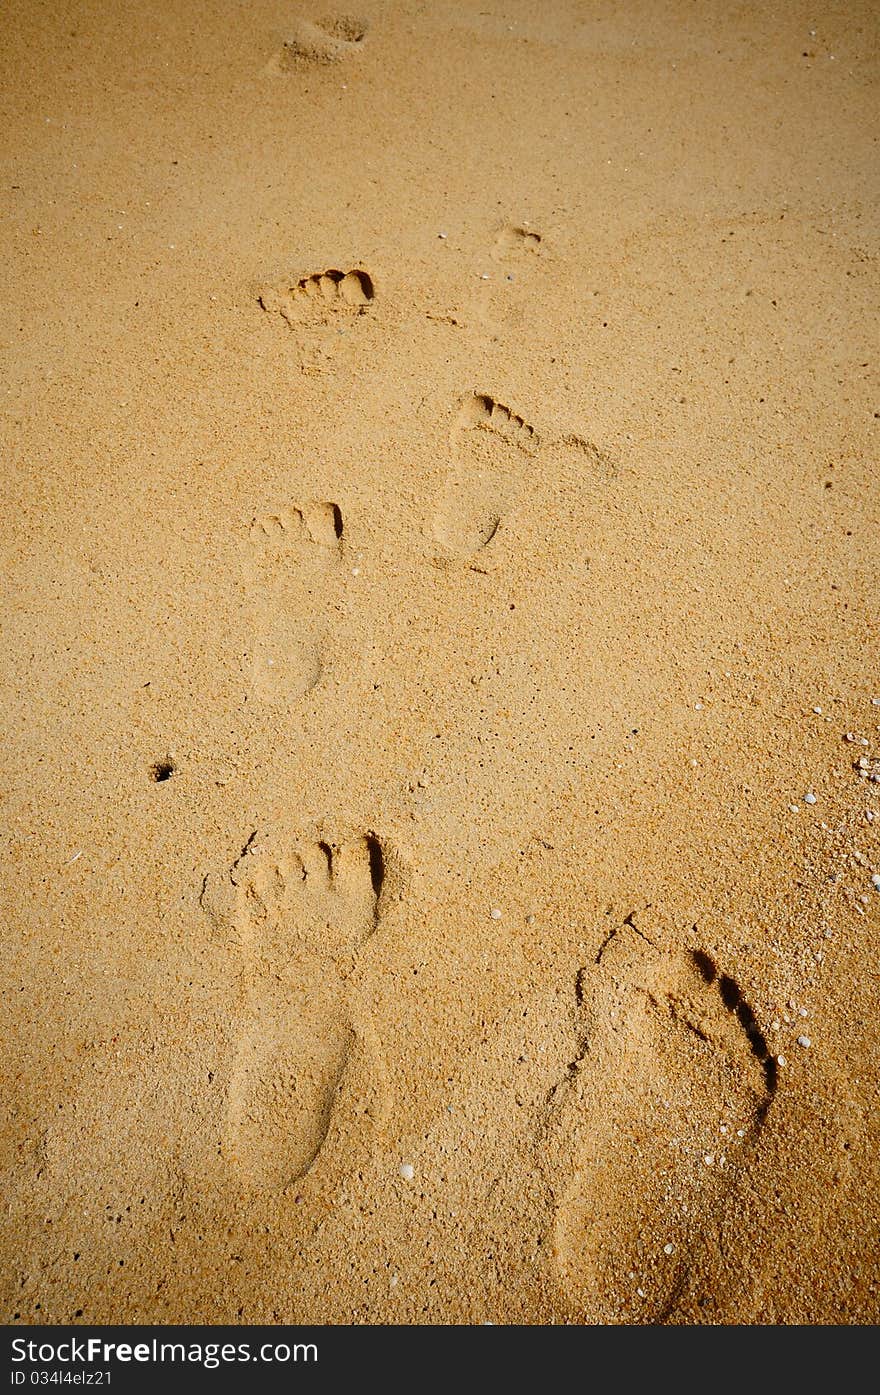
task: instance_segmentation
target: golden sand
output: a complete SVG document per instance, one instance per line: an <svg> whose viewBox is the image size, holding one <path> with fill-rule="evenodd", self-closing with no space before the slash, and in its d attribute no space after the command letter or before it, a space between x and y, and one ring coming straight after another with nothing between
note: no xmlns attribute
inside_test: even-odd
<svg viewBox="0 0 880 1395"><path fill-rule="evenodd" d="M877 1321L877 977L880 851L877 8L866 0L785 4L366 0L354 16L279 3L12 3L2 38L5 257L3 428L5 970L3 1315L8 1322L864 1322Z"/></svg>

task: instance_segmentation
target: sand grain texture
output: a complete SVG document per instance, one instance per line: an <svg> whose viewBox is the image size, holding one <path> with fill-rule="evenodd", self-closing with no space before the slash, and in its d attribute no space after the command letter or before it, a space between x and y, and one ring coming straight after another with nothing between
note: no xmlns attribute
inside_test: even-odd
<svg viewBox="0 0 880 1395"><path fill-rule="evenodd" d="M277 3L34 6L12 0L2 35L4 759L3 1313L14 1322L877 1322L877 980L880 850L878 351L877 10L871 4L509 3L368 3L351 15Z"/></svg>

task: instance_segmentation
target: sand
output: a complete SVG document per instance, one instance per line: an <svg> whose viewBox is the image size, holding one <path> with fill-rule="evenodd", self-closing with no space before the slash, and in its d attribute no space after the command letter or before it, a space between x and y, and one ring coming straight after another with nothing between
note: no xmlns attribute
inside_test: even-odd
<svg viewBox="0 0 880 1395"><path fill-rule="evenodd" d="M351 15L279 3L9 4L3 29L4 943L3 1311L7 1322L858 1323L877 1321L877 960L880 923L880 674L878 670L877 9L865 0L786 4L367 0Z"/></svg>

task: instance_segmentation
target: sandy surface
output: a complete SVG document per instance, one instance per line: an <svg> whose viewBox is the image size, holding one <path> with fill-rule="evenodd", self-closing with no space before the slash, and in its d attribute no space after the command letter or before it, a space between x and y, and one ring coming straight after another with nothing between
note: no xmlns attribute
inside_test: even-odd
<svg viewBox="0 0 880 1395"><path fill-rule="evenodd" d="M877 1321L877 962L880 913L880 742L877 319L877 8L869 3L365 2L352 17L278 3L13 3L4 17L2 65L4 619L4 1318L23 1321L850 1322Z"/></svg>

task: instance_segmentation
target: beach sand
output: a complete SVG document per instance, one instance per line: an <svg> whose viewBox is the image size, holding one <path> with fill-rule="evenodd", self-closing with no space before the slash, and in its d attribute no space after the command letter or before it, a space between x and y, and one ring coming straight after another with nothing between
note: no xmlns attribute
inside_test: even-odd
<svg viewBox="0 0 880 1395"><path fill-rule="evenodd" d="M2 43L4 620L4 1320L39 1322L595 1323L877 1322L877 1094L880 801L877 9L865 0L787 4L367 0L350 14L279 3L10 3Z"/></svg>

